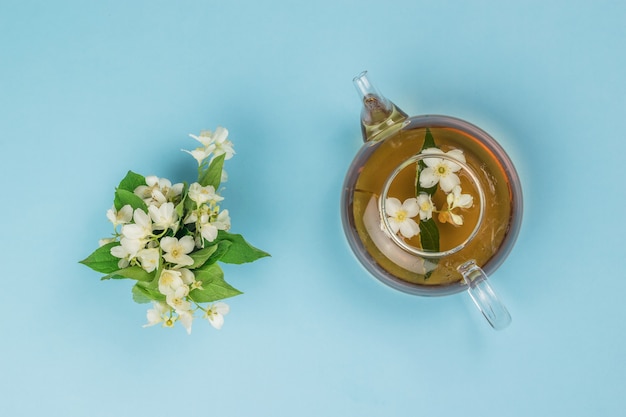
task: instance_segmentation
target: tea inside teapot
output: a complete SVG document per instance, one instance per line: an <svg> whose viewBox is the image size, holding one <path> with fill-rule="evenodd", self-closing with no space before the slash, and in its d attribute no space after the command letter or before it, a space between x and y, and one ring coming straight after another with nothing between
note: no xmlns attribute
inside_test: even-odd
<svg viewBox="0 0 626 417"><path fill-rule="evenodd" d="M429 286L444 286L462 282L461 274L455 269L466 259L475 259L479 265L484 266L498 250L507 232L511 213L510 195L504 170L494 159L489 157L475 139L451 127L414 127L409 123L402 130L367 151L367 160L360 162L359 175L354 184L352 199L352 214L356 231L365 249L381 267L396 277L408 282ZM428 260L423 273L398 263L381 251L382 237L378 236L374 239L372 235L380 232L402 249ZM435 146L423 148L426 138L433 138ZM438 181L429 187L419 186L420 179L425 186ZM423 155L420 160L410 160L417 155Z"/></svg>

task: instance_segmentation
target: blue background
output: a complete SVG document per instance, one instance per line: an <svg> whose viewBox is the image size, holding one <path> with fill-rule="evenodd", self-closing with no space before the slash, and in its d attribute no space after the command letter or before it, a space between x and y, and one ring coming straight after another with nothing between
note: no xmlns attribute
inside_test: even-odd
<svg viewBox="0 0 626 417"><path fill-rule="evenodd" d="M320 0L314 2L181 0L86 1L2 0L0 4L0 94L2 269L0 281L0 407L4 416L120 416L181 415L250 416L433 416L626 415L625 248L626 3L622 1L354 1ZM379 89L409 114L440 113L467 119L491 133L507 150L519 170L525 194L525 218L517 245L491 281L511 310L513 325L500 333L490 329L465 293L443 298L421 298L393 291L369 276L351 254L340 227L339 200L343 176L360 145L359 102L350 80L365 68ZM238 154L225 166L230 176L224 193L235 231L274 257L225 270L228 281L246 293L230 300L231 310L220 332L198 320L190 337L181 329L143 328L146 306L132 303L130 282L99 280L100 275L79 264L111 230L104 213L111 205L114 187L129 169L185 182L194 178L195 161L178 149L196 146L186 134L226 126Z"/></svg>

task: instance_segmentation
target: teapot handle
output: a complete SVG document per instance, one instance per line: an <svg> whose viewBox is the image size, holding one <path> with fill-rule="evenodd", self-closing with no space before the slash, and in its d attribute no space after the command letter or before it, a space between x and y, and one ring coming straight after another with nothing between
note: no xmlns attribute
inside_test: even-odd
<svg viewBox="0 0 626 417"><path fill-rule="evenodd" d="M468 287L468 292L475 304L482 313L492 327L497 330L505 329L511 322L511 317L507 309L497 296L488 282L486 273L476 264L474 260L470 260L460 265L457 269L462 275Z"/></svg>

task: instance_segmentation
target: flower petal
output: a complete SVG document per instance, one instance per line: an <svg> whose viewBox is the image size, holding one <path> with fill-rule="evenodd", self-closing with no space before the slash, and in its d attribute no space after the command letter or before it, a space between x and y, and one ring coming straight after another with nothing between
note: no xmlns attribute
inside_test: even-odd
<svg viewBox="0 0 626 417"><path fill-rule="evenodd" d="M224 317L220 314L209 314L207 317L211 325L216 329L221 329L224 323Z"/></svg>
<svg viewBox="0 0 626 417"><path fill-rule="evenodd" d="M188 334L191 334L193 318L193 315L188 311L182 311L176 310L176 312L179 316L179 320L181 324L186 330Z"/></svg>
<svg viewBox="0 0 626 417"><path fill-rule="evenodd" d="M453 149L445 153L446 155L451 157L465 164L466 160L466 159L462 150L458 149Z"/></svg>
<svg viewBox="0 0 626 417"><path fill-rule="evenodd" d="M144 249L140 250L137 254L137 258L139 259L141 266L145 271L149 273L153 271L158 267L160 258L160 254L157 248L150 248L148 249Z"/></svg>
<svg viewBox="0 0 626 417"><path fill-rule="evenodd" d="M428 167L433 167L441 163L442 163L443 159L439 158L424 158L423 161L426 165ZM441 150L437 148L427 148L425 149L424 149L420 152L421 154L430 155L444 154L445 153Z"/></svg>
<svg viewBox="0 0 626 417"><path fill-rule="evenodd" d="M450 218L450 222L458 226L463 225L463 217L459 215L449 212Z"/></svg>
<svg viewBox="0 0 626 417"><path fill-rule="evenodd" d="M110 249L110 251L111 255L117 258L125 258L128 256L128 252L126 250L123 246L119 245L120 246L115 246Z"/></svg>
<svg viewBox="0 0 626 417"><path fill-rule="evenodd" d="M400 229L401 225L402 224L398 222L393 218L389 218L389 225L391 228L394 234L397 233Z"/></svg>
<svg viewBox="0 0 626 417"><path fill-rule="evenodd" d="M420 230L418 225L414 220L410 219L406 219L405 221L400 224L400 231L402 235L406 238L411 238L416 235L419 234Z"/></svg>
<svg viewBox="0 0 626 417"><path fill-rule="evenodd" d="M416 198L410 198L406 200L405 200L403 204L402 205L402 209L406 212L406 216L411 218L416 216L419 212L419 206Z"/></svg>
<svg viewBox="0 0 626 417"><path fill-rule="evenodd" d="M208 242L212 242L216 239L218 234L218 230L214 225L209 223L206 223L202 225L200 232L203 238L207 240Z"/></svg>
<svg viewBox="0 0 626 417"><path fill-rule="evenodd" d="M151 221L149 215L141 209L137 208L134 212L133 217L134 222L138 225L147 228L147 226L151 225Z"/></svg>
<svg viewBox="0 0 626 417"><path fill-rule="evenodd" d="M195 274L190 270L186 268L181 268L177 270L181 273L181 278L185 285L191 285L194 281L195 283Z"/></svg>
<svg viewBox="0 0 626 417"><path fill-rule="evenodd" d="M229 305L223 302L217 302L212 305L211 309L216 312L222 315L225 315L229 313L230 309Z"/></svg>
<svg viewBox="0 0 626 417"><path fill-rule="evenodd" d="M461 194L458 199L457 207L465 208L469 208L472 207L473 203L473 196L469 194Z"/></svg>
<svg viewBox="0 0 626 417"><path fill-rule="evenodd" d="M187 254L193 251L195 245L194 240L192 236L183 236L178 242L181 246L186 254Z"/></svg>
<svg viewBox="0 0 626 417"><path fill-rule="evenodd" d="M160 244L161 247L164 251L169 252L178 244L178 240L176 238L167 236L161 239Z"/></svg>
<svg viewBox="0 0 626 417"><path fill-rule="evenodd" d="M436 176L433 168L427 167L420 173L419 178L420 186L423 188L430 188L436 185L439 181L439 177Z"/></svg>
<svg viewBox="0 0 626 417"><path fill-rule="evenodd" d="M145 179L146 183L149 187L153 187L156 185L158 185L159 179L157 176L151 175L153 176L146 176Z"/></svg>
<svg viewBox="0 0 626 417"><path fill-rule="evenodd" d="M385 200L385 209L386 211L388 216L395 216L399 210L400 210L402 205L399 199L391 197Z"/></svg>
<svg viewBox="0 0 626 417"><path fill-rule="evenodd" d="M215 131L213 135L213 138L214 142L220 143L224 142L227 138L229 133L227 129L223 127L219 126L218 126Z"/></svg>
<svg viewBox="0 0 626 417"><path fill-rule="evenodd" d="M442 190L447 193L451 192L455 186L460 184L460 180L458 176L456 174L450 173L449 174L441 178L439 182Z"/></svg>

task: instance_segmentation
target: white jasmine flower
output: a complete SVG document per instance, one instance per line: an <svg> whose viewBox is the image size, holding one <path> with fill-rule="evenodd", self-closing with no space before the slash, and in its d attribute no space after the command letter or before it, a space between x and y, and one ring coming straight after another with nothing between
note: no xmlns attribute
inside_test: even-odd
<svg viewBox="0 0 626 417"><path fill-rule="evenodd" d="M177 270L181 272L181 277L184 283L188 287L188 291L195 289L202 289L202 281L197 281L194 273L190 270L186 268L181 268Z"/></svg>
<svg viewBox="0 0 626 417"><path fill-rule="evenodd" d="M202 187L199 183L195 182L190 187L188 193L189 198L193 201L197 203L198 206L202 204L208 203L215 204L218 202L223 200L223 197L219 196L213 186L208 186Z"/></svg>
<svg viewBox="0 0 626 417"><path fill-rule="evenodd" d="M212 154L216 147L212 133L209 131L202 131L199 136L194 135L190 134L189 136L201 143L202 146L195 149L191 151L183 150L184 152L188 153L194 157L200 166L206 158Z"/></svg>
<svg viewBox="0 0 626 417"><path fill-rule="evenodd" d="M228 130L222 127L218 127L213 135L213 142L215 146L214 155L216 157L225 154L225 159L227 160L231 158L235 153L232 142L227 139L228 135Z"/></svg>
<svg viewBox="0 0 626 417"><path fill-rule="evenodd" d="M148 323L142 326L147 327L155 325L159 323L163 322L165 327L165 323L169 318L168 314L171 310L170 307L163 303L159 302L153 302L153 308L147 311L147 317Z"/></svg>
<svg viewBox="0 0 626 417"><path fill-rule="evenodd" d="M451 193L447 197L447 202L450 210L456 208L465 208L463 209L471 208L473 204L473 196L469 194L462 194L462 189L458 185L453 188Z"/></svg>
<svg viewBox="0 0 626 417"><path fill-rule="evenodd" d="M224 316L229 313L230 308L226 303L222 302L216 302L207 309L204 316L210 323L213 327L219 330L223 326L224 322Z"/></svg>
<svg viewBox="0 0 626 417"><path fill-rule="evenodd" d="M219 213L216 219L212 222L218 230L229 230L231 226L231 220L229 216L229 213L227 209L225 209Z"/></svg>
<svg viewBox="0 0 626 417"><path fill-rule="evenodd" d="M195 274L190 270L186 268L179 268L178 270L181 274L181 278L184 284L189 285L191 285L194 281L195 283Z"/></svg>
<svg viewBox="0 0 626 417"><path fill-rule="evenodd" d="M200 235L209 242L213 242L217 237L218 233L218 229L215 225L208 222L206 223L201 224L200 231Z"/></svg>
<svg viewBox="0 0 626 417"><path fill-rule="evenodd" d="M425 193L420 193L417 198L417 203L419 207L419 214L420 220L427 220L432 217L432 213L435 207L431 199L431 196Z"/></svg>
<svg viewBox="0 0 626 417"><path fill-rule="evenodd" d="M131 239L124 237L120 240L120 245L112 247L110 251L111 255L121 259L118 263L118 268L124 268L128 266L131 260L135 258L140 250L143 249L144 245L143 241L135 239Z"/></svg>
<svg viewBox="0 0 626 417"><path fill-rule="evenodd" d="M201 143L205 148L209 147L214 146L214 141L212 132L210 131L204 130L206 131L201 131L200 135L196 136L197 135L190 134L189 136Z"/></svg>
<svg viewBox="0 0 626 417"><path fill-rule="evenodd" d="M441 212L440 211L438 218L441 223L446 223L446 222L456 226L460 226L463 225L464 221L463 216L456 214L449 210Z"/></svg>
<svg viewBox="0 0 626 417"><path fill-rule="evenodd" d="M193 265L194 261L188 254L193 251L195 245L193 237L189 236L183 236L180 240L174 237L165 237L161 239L160 245L164 252L163 258L168 262L183 266Z"/></svg>
<svg viewBox="0 0 626 417"><path fill-rule="evenodd" d="M160 180L157 176L146 176L145 179L147 185L142 185L135 188L134 193L136 195L143 199L144 202L148 205L153 204L159 206L167 201L165 195L161 192L159 184ZM164 186L167 180L164 180Z"/></svg>
<svg viewBox="0 0 626 417"><path fill-rule="evenodd" d="M191 151L183 150L193 156L200 166L200 164L213 153L213 158L225 154L225 160L230 159L235 153L232 142L227 139L228 135L228 130L222 127L218 127L214 133L210 131L202 131L199 136L193 135L188 135L202 144L202 146Z"/></svg>
<svg viewBox="0 0 626 417"><path fill-rule="evenodd" d="M181 194L184 186L182 183L172 186L171 182L167 179L154 176L145 176L146 185L138 186L134 191L135 194L142 198L147 205L155 205L158 207L163 204L174 199Z"/></svg>
<svg viewBox="0 0 626 417"><path fill-rule="evenodd" d="M178 216L175 210L175 206L172 202L168 202L158 207L154 205L150 205L148 208L149 213L152 220L152 226L153 230L166 230L171 227L173 231L176 232L177 227Z"/></svg>
<svg viewBox="0 0 626 417"><path fill-rule="evenodd" d="M174 294L166 295L166 300L167 304L173 308L178 312L183 311L187 311L191 310L191 303L183 298Z"/></svg>
<svg viewBox="0 0 626 417"><path fill-rule="evenodd" d="M188 334L191 334L192 323L194 318L192 313L190 311L186 310L175 310L179 317L178 316L178 320L182 323L181 324L186 330Z"/></svg>
<svg viewBox="0 0 626 417"><path fill-rule="evenodd" d="M130 239L140 240L146 238L152 234L152 223L150 217L147 213L142 210L138 208L134 210L133 219L134 223L124 225L122 228L122 235Z"/></svg>
<svg viewBox="0 0 626 417"><path fill-rule="evenodd" d="M420 230L418 225L412 218L418 215L419 211L419 206L416 198L408 198L403 204L397 198L387 198L385 202L385 207L388 217L389 223L394 233L398 233L398 231L406 238L410 238L420 233Z"/></svg>
<svg viewBox="0 0 626 417"><path fill-rule="evenodd" d="M197 281L194 273L186 268L181 268L177 270L180 271L183 282L187 287L187 293L188 295L190 290L202 289L202 281Z"/></svg>
<svg viewBox="0 0 626 417"><path fill-rule="evenodd" d="M188 224L196 222L198 218L197 215L196 211L192 211L188 213L184 220L184 224Z"/></svg>
<svg viewBox="0 0 626 417"><path fill-rule="evenodd" d="M129 205L124 205L118 212L113 205L113 207L107 211L106 215L109 220L115 228L119 225L127 224L131 221L133 214L133 208Z"/></svg>
<svg viewBox="0 0 626 417"><path fill-rule="evenodd" d="M204 160L211 154L215 147L213 144L209 147L199 147L191 151L182 149L182 151L190 154L197 162L200 166ZM197 140L199 138L193 135L189 135Z"/></svg>
<svg viewBox="0 0 626 417"><path fill-rule="evenodd" d="M162 294L166 295L175 295L178 289L184 285L181 272L177 270L172 270L164 269L161 273L159 278L158 285L159 290Z"/></svg>
<svg viewBox="0 0 626 417"><path fill-rule="evenodd" d="M469 194L462 194L461 187L459 186L455 186L452 191L447 197L448 208L446 212L440 213L439 217L440 221L450 223L457 226L463 225L464 221L463 216L457 214L452 211L457 208L465 209L473 207L473 196Z"/></svg>
<svg viewBox="0 0 626 417"><path fill-rule="evenodd" d="M144 249L140 250L137 254L137 258L140 262L141 266L145 271L149 273L153 271L159 266L160 256L159 250L155 248Z"/></svg>
<svg viewBox="0 0 626 417"><path fill-rule="evenodd" d="M201 236L209 242L213 242L217 238L218 230L229 230L231 225L228 210L224 210L219 213L215 220L211 222L209 216L205 215L201 216L200 224L200 232Z"/></svg>
<svg viewBox="0 0 626 417"><path fill-rule="evenodd" d="M172 184L171 188L165 190L165 195L168 201L174 201L181 195L184 188L184 184L182 183L178 183L173 185Z"/></svg>
<svg viewBox="0 0 626 417"><path fill-rule="evenodd" d="M456 174L461 168L461 166L447 159L434 157L422 159L427 166L420 174L419 179L421 188L429 188L434 186L438 183L444 192L449 193L455 186L460 184L460 179ZM465 158L461 150L454 149L444 154L461 162L465 163ZM429 148L422 150L421 154L430 154L434 155L441 154L445 153L437 148Z"/></svg>

